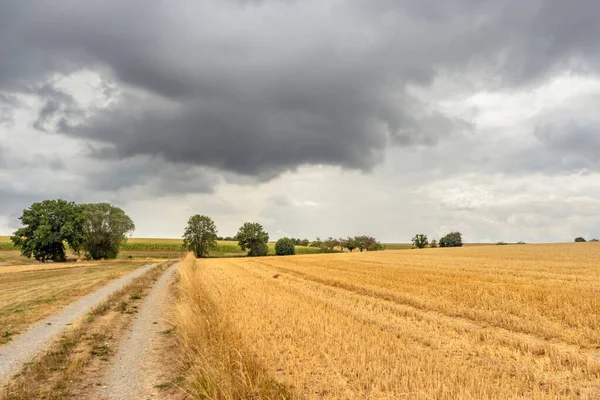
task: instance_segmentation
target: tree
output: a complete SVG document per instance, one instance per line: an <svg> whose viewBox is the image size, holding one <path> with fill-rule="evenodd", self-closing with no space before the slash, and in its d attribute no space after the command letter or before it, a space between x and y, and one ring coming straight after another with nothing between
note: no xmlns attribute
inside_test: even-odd
<svg viewBox="0 0 600 400"><path fill-rule="evenodd" d="M582 237L578 237L573 241L578 242L586 242L586 239Z"/></svg>
<svg viewBox="0 0 600 400"><path fill-rule="evenodd" d="M363 236L364 248L368 251L372 249L376 249L377 248L376 244L378 243L376 239L374 237L368 236L364 235L366 236Z"/></svg>
<svg viewBox="0 0 600 400"><path fill-rule="evenodd" d="M275 252L277 256L294 255L295 253L295 242L297 242L293 239L287 238L285 237L278 240L275 245Z"/></svg>
<svg viewBox="0 0 600 400"><path fill-rule="evenodd" d="M375 241L371 243L367 249L369 251L380 251L384 250L384 246L379 242L377 241Z"/></svg>
<svg viewBox="0 0 600 400"><path fill-rule="evenodd" d="M358 245L356 239L357 238L349 237L345 240L345 246L351 253Z"/></svg>
<svg viewBox="0 0 600 400"><path fill-rule="evenodd" d="M183 236L183 245L187 250L192 251L197 258L204 258L208 256L210 251L216 247L217 231L216 225L210 217L202 215L195 215L189 218L188 223Z"/></svg>
<svg viewBox="0 0 600 400"><path fill-rule="evenodd" d="M265 256L268 252L267 244L269 237L268 233L264 231L262 225L258 223L251 223L247 222L240 228L237 234L238 244L243 251L249 249L248 256Z"/></svg>
<svg viewBox="0 0 600 400"><path fill-rule="evenodd" d="M340 248L341 251L344 251L344 248L346 248L346 239L345 239L341 237L338 240L338 244Z"/></svg>
<svg viewBox="0 0 600 400"><path fill-rule="evenodd" d="M430 244L430 246L429 244L430 248L436 248L438 247L438 243L437 240L433 239Z"/></svg>
<svg viewBox="0 0 600 400"><path fill-rule="evenodd" d="M112 259L116 258L119 252L121 243L125 241L128 234L132 233L136 227L131 219L122 209L113 206L107 203L100 203L98 204L86 204L81 206L82 208L85 220L84 225L84 242L82 247L86 252L86 257L94 259Z"/></svg>
<svg viewBox="0 0 600 400"><path fill-rule="evenodd" d="M426 235L422 234L416 234L412 239L413 247L421 249L427 247L428 245L428 239Z"/></svg>
<svg viewBox="0 0 600 400"><path fill-rule="evenodd" d="M309 246L310 242L308 239L303 239L302 241L301 239L300 245L303 246Z"/></svg>
<svg viewBox="0 0 600 400"><path fill-rule="evenodd" d="M315 241L312 241L309 245L309 247L314 247L323 248L323 241L319 238L321 237L317 237Z"/></svg>
<svg viewBox="0 0 600 400"><path fill-rule="evenodd" d="M589 240L589 242L600 242L600 240L596 238L592 238L594 239Z"/></svg>
<svg viewBox="0 0 600 400"><path fill-rule="evenodd" d="M22 255L29 258L33 256L36 260L44 262L49 261L62 262L66 261L65 242L69 245L73 252L78 253L84 241L84 217L82 208L74 203L60 199L58 200L49 200L33 203L29 208L24 210L20 220L24 226L16 231L11 238L12 243L21 249Z"/></svg>
<svg viewBox="0 0 600 400"><path fill-rule="evenodd" d="M356 246L360 251L361 252L366 249L366 245L365 240L366 236L356 236L355 238Z"/></svg>
<svg viewBox="0 0 600 400"><path fill-rule="evenodd" d="M440 239L439 243L440 247L460 247L463 245L462 240L462 234L459 232L451 232Z"/></svg>
<svg viewBox="0 0 600 400"><path fill-rule="evenodd" d="M332 237L328 237L323 243L323 247L325 251L329 252L333 252L335 248L336 247L340 245L338 240Z"/></svg>

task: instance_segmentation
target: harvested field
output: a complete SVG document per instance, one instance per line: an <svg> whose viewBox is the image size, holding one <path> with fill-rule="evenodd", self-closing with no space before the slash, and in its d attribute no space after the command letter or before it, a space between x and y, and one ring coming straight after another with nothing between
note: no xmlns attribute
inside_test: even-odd
<svg viewBox="0 0 600 400"><path fill-rule="evenodd" d="M0 345L9 341L12 336L22 331L35 322L54 313L77 298L91 292L109 282L143 265L139 262L102 262L88 264L38 264L34 266L2 267L8 269L27 268L31 270L0 273ZM64 268L54 268L60 265Z"/></svg>
<svg viewBox="0 0 600 400"><path fill-rule="evenodd" d="M187 386L196 398L231 399L255 394L253 398L398 399L476 399L551 398L600 399L600 244L589 243L515 246L478 246L462 248L241 259L210 259L188 262L181 269L180 297L175 319L183 353L187 356Z"/></svg>

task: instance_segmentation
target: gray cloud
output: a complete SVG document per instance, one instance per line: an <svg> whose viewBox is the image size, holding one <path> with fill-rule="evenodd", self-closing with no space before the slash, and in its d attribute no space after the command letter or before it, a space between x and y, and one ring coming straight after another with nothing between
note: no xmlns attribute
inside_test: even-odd
<svg viewBox="0 0 600 400"><path fill-rule="evenodd" d="M118 158L142 155L159 156L168 162L207 166L268 179L302 164L329 164L367 171L380 162L388 145L433 145L470 127L468 122L450 118L407 93L406 84L427 85L440 73L462 73L497 85L526 84L562 68L597 71L600 28L591 18L600 11L600 3L588 0L573 6L559 1L505 2L455 0L433 6L414 1L282 2L278 1L250 2L184 1L173 3L101 1L77 2L65 0L52 2L4 2L0 13L9 17L1 29L0 50L0 86L6 90L32 90L32 82L44 82L53 72L68 73L80 68L94 69L119 84L124 97L79 125L69 122L79 115L69 98L48 86L40 95L45 102L36 125L42 129L50 117L60 116L55 128L76 137L107 143Z"/></svg>
<svg viewBox="0 0 600 400"><path fill-rule="evenodd" d="M535 136L538 138L545 148L550 150L553 154L562 156L556 161L566 163L576 163L575 167L581 169L600 170L600 123L591 121L572 121L566 121L561 124L548 124L539 126L535 132Z"/></svg>
<svg viewBox="0 0 600 400"><path fill-rule="evenodd" d="M597 98L578 98L581 103L544 108L530 120L482 128L449 112L441 100L460 100L482 91L523 92L542 85L558 74L597 76L600 70L600 23L600 2L583 0L574 4L556 0L507 1L475 0L448 0L434 5L417 0L300 1L182 0L176 2L43 0L39 1L4 0L0 6L0 215L13 217L32 201L50 197L65 197L80 201L144 202L151 198L166 205L170 194L176 194L180 202L193 198L181 215L204 205L228 218L256 218L256 204L269 203L263 214L273 229L293 235L334 234L333 229L382 232L391 240L400 226L410 231L422 221L437 234L455 228L481 238L504 223L508 240L522 224L542 238L551 223L558 226L549 238L560 237L561 222L579 209L564 199L544 208L532 195L526 203L486 206L492 199L481 193L444 191L444 197L417 213L424 198L418 186L473 175L482 180L504 174L495 187L506 186L506 180L539 174L561 183L561 174L600 173ZM308 163L341 166L338 186L323 183L290 197L291 188L276 179L286 170L303 169ZM102 106L79 103L77 88L60 85L61 77L83 71L100 75L103 81L93 86L100 94ZM251 192L248 183L280 182L269 197L229 204L226 199ZM379 218L361 216L365 207L378 208ZM357 179L363 187L376 180L363 195L351 187ZM40 107L29 123L24 120L27 107ZM509 190L518 193L530 191L529 181ZM345 194L320 200L316 194L332 191ZM584 217L573 224L573 233L587 226ZM380 227L390 214L396 215L396 223ZM374 172L368 179L345 170ZM408 202L410 212L401 214L395 210ZM439 81L452 82L437 95ZM309 178L318 181L318 172Z"/></svg>

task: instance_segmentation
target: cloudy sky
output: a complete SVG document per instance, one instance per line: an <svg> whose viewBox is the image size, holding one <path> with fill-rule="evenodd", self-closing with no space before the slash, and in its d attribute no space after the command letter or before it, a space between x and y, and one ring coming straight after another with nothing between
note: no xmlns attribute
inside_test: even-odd
<svg viewBox="0 0 600 400"><path fill-rule="evenodd" d="M437 238L451 230L461 230L466 241L571 241L575 236L600 237L600 2L551 0L447 0L441 3L412 0L188 0L146 2L142 0L4 0L0 2L0 234L9 234L19 226L18 216L31 202L49 198L64 198L80 202L108 201L123 208L135 220L137 237L180 237L189 215L200 213L213 217L222 235L233 235L244 221L261 221L274 239L286 235L305 237L371 234L386 242L407 242L417 232Z"/></svg>

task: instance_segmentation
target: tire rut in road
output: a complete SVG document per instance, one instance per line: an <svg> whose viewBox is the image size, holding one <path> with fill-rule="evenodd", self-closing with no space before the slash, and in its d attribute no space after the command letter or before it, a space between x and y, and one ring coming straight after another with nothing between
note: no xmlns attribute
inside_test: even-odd
<svg viewBox="0 0 600 400"><path fill-rule="evenodd" d="M164 339L162 331L164 324L165 313L168 312L169 281L180 264L174 264L158 280L140 308L137 316L127 334L123 337L113 360L107 370L105 379L95 398L100 398L113 400L128 399L139 399L160 396L155 386L163 373L153 363L153 353L157 351Z"/></svg>

